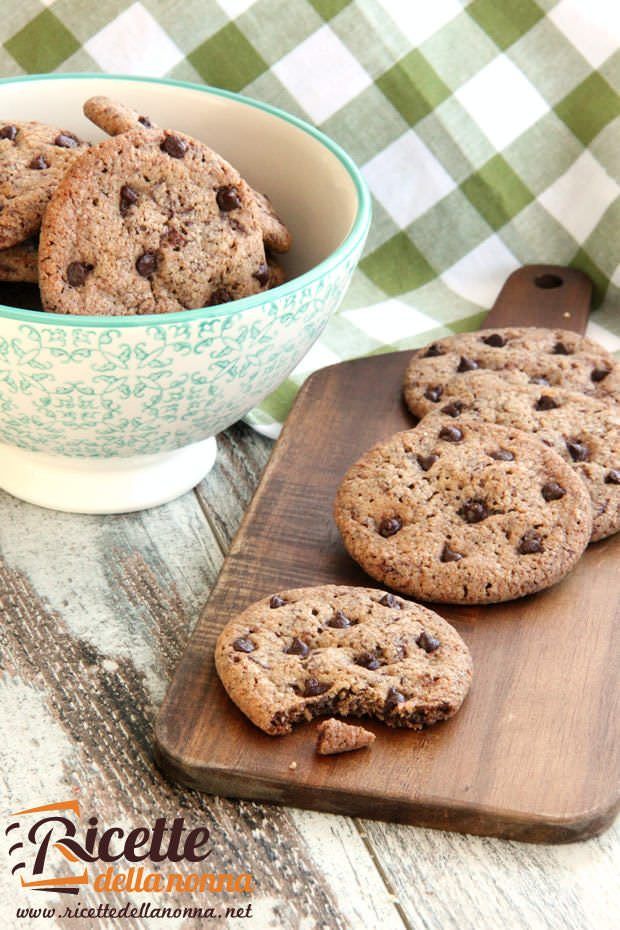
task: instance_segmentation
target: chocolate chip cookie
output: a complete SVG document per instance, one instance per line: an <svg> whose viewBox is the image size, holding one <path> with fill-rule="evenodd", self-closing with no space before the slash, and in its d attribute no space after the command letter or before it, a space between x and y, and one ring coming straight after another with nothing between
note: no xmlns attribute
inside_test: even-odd
<svg viewBox="0 0 620 930"><path fill-rule="evenodd" d="M485 421L520 429L533 434L572 466L585 483L591 498L593 513L592 540L599 540L620 530L620 484L616 476L620 474L620 406L569 390L531 383L529 376L522 372L478 370L464 373L446 383L439 409L448 422L458 423L462 416L478 418ZM546 493L561 496L563 489L558 486Z"/></svg>
<svg viewBox="0 0 620 930"><path fill-rule="evenodd" d="M95 96L86 101L83 108L85 116L105 132L113 136L129 131L143 129L159 129L150 117L105 96ZM277 214L271 202L267 196L250 188L253 194L256 218L263 231L264 244L273 252L283 253L289 250L292 242L290 232Z"/></svg>
<svg viewBox="0 0 620 930"><path fill-rule="evenodd" d="M38 279L38 237L32 237L24 242L7 249L0 250L0 281L36 283Z"/></svg>
<svg viewBox="0 0 620 930"><path fill-rule="evenodd" d="M120 134L89 149L62 180L46 211L39 245L39 279L44 310L63 313L119 315L171 312L229 302L267 289L272 276L264 250L262 231L256 220L251 191L235 169L205 145L183 134L151 129Z"/></svg>
<svg viewBox="0 0 620 930"><path fill-rule="evenodd" d="M0 249L6 249L17 245L38 232L44 211L52 194L68 169L88 147L89 143L82 141L73 132L31 121L0 122Z"/></svg>
<svg viewBox="0 0 620 930"><path fill-rule="evenodd" d="M218 639L215 654L216 667L226 691L243 713L257 726L273 736L289 733L295 724L321 716L373 716L391 726L419 729L454 715L461 705L472 681L472 661L466 645L453 627L429 609L380 590L339 586L322 586L284 591L253 604L226 625Z"/></svg>
<svg viewBox="0 0 620 930"><path fill-rule="evenodd" d="M463 417L453 421L444 415L428 415L412 430L401 432L374 447L349 469L338 490L334 509L335 519L348 552L368 574L398 591L429 601L484 604L512 599L544 589L558 581L574 566L589 541L592 528L592 506L584 484L568 463L540 440L521 431ZM565 493L549 494L557 486Z"/></svg>
<svg viewBox="0 0 620 930"><path fill-rule="evenodd" d="M563 387L607 400L620 401L620 366L606 350L593 341L573 332L532 327L515 327L456 334L439 340L415 352L407 369L404 381L404 397L409 408L416 417L421 417L441 404L446 382L460 374L480 369L525 371L536 384Z"/></svg>

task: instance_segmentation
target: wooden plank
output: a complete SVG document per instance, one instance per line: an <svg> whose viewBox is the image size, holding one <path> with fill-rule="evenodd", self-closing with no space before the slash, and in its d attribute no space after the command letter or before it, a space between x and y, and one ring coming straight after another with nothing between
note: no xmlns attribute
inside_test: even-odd
<svg viewBox="0 0 620 930"><path fill-rule="evenodd" d="M218 451L215 466L206 478L195 490L202 507L222 551L226 554L243 515L252 497L273 448L274 444L243 423L238 423L218 437Z"/></svg>
<svg viewBox="0 0 620 930"><path fill-rule="evenodd" d="M493 607L441 608L464 634L480 670L471 694L457 718L423 733L395 733L377 725L378 741L372 752L341 760L317 759L307 726L283 740L274 740L253 727L228 700L213 670L212 653L217 634L228 618L260 596L289 587L322 583L365 584L368 580L344 552L331 517L331 501L346 466L374 442L412 423L400 400L400 382L409 355L396 353L335 366L312 375L302 390L166 699L156 733L160 761L170 776L206 790L465 831L556 842L587 837L608 826L618 806L617 745L610 737L615 725L614 657L618 655L617 602L609 594L618 588L616 560L620 539L610 539L590 548L573 573L559 585L535 597ZM521 295L518 300L509 288L502 291L503 323L519 323L519 306L528 306L531 281L518 274L511 279ZM586 312L575 312L588 291L579 274L565 282L571 327L585 325ZM231 738L225 745L213 735L223 724ZM572 609L580 614L580 637L574 637ZM547 322L543 305L535 317L542 326ZM294 774L287 768L291 757L299 762Z"/></svg>
<svg viewBox="0 0 620 930"><path fill-rule="evenodd" d="M429 930L558 930L615 930L620 909L620 886L618 879L620 844L620 824L616 823L609 831L584 843L564 845L529 845L490 838L473 837L378 822L366 822L366 829L382 868L387 870L406 918L414 927Z"/></svg>
<svg viewBox="0 0 620 930"><path fill-rule="evenodd" d="M380 869L408 926L430 930L472 930L501 926L509 930L531 927L541 930L612 930L614 915L620 911L620 888L617 877L620 854L620 822L600 836L578 845L541 845L525 847L517 843L367 820L329 817L328 823L354 823ZM260 461L267 458L274 444L239 424L227 433L227 442L219 444L218 467L204 484L196 489L211 520L226 507L227 520L223 527L226 549L230 544L251 497L252 483L236 479L236 462L254 462L256 483L259 477ZM322 860L323 815L293 810L300 830L307 817L316 818L317 827L306 841ZM333 856L331 860L357 859L357 845L339 830L337 843L342 844L341 857ZM357 924L351 920L350 927L381 926L380 922ZM359 892L356 888L349 896L355 899Z"/></svg>
<svg viewBox="0 0 620 930"><path fill-rule="evenodd" d="M212 832L212 867L224 871L251 871L257 887L252 899L256 926L323 926L346 928L356 924L401 930L404 925L361 838L351 841L351 827L337 823L298 822L293 812L204 796L166 782L152 763L152 733L155 710L223 557L194 494L146 513L106 517L76 516L42 510L0 493L0 640L3 713L0 717L0 783L7 810L78 795L85 809L97 814L101 823L137 826L160 815L170 820L180 812L192 826L206 824ZM16 891L9 871L0 871L1 926L13 926ZM97 905L100 899L88 889L79 895L83 905ZM188 896L170 896L165 904L187 906ZM126 896L109 894L105 899L120 907ZM184 930L203 927L201 920L184 921ZM343 862L342 849L349 844L353 858ZM228 495L234 498L236 481L231 474ZM347 901L349 888L357 889L357 900ZM188 872L192 864L178 863L178 871Z"/></svg>
<svg viewBox="0 0 620 930"><path fill-rule="evenodd" d="M582 334L585 330L591 301L592 283L585 274L577 270L558 266L537 264L525 266L512 273L503 286L493 308L485 319L484 326L489 328L514 325L541 326L568 329Z"/></svg>

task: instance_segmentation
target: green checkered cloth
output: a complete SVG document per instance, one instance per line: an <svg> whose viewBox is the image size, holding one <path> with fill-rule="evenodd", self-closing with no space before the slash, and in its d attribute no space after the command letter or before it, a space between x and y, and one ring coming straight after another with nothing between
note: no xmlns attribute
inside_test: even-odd
<svg viewBox="0 0 620 930"><path fill-rule="evenodd" d="M620 349L619 181L620 6L608 0L477 0L466 4L451 0L143 0L15 0L2 6L0 72L98 71L163 76L221 86L279 106L315 124L341 144L359 162L373 195L374 219L365 254L342 307L313 349L283 385L247 418L262 432L275 436L301 382L315 368L356 356L415 346L449 333L476 327L509 273L524 262L549 262L579 267L593 278L597 308L590 325L591 334L613 351Z"/></svg>

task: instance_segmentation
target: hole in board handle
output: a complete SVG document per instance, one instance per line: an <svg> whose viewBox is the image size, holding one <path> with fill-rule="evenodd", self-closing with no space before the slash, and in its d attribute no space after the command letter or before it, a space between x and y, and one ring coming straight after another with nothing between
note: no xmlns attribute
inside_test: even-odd
<svg viewBox="0 0 620 930"><path fill-rule="evenodd" d="M549 273L545 273L535 278L534 281L536 287L543 289L551 289L560 287L563 283L563 279L557 275Z"/></svg>

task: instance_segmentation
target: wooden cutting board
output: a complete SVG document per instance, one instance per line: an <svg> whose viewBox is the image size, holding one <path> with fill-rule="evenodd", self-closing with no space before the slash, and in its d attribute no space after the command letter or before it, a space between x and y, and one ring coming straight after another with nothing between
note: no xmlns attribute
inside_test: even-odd
<svg viewBox="0 0 620 930"><path fill-rule="evenodd" d="M439 607L439 612L455 625L473 652L475 675L471 692L457 717L422 732L397 731L370 722L378 738L372 749L333 758L314 755L314 723L304 725L289 737L270 737L251 725L227 697L213 667L213 645L224 623L256 599L287 588L326 583L374 585L345 553L330 512L336 488L347 467L371 444L413 424L400 396L401 381L410 353L402 352L356 360L319 371L309 378L300 393L167 694L156 726L156 757L168 777L211 793L453 830L540 842L563 842L586 838L607 828L619 806L618 699L620 535L590 546L574 571L557 586L540 594L497 606ZM583 332L588 317L591 285L580 272L548 266L528 266L511 275L485 323L495 326L517 324L559 326Z"/></svg>

